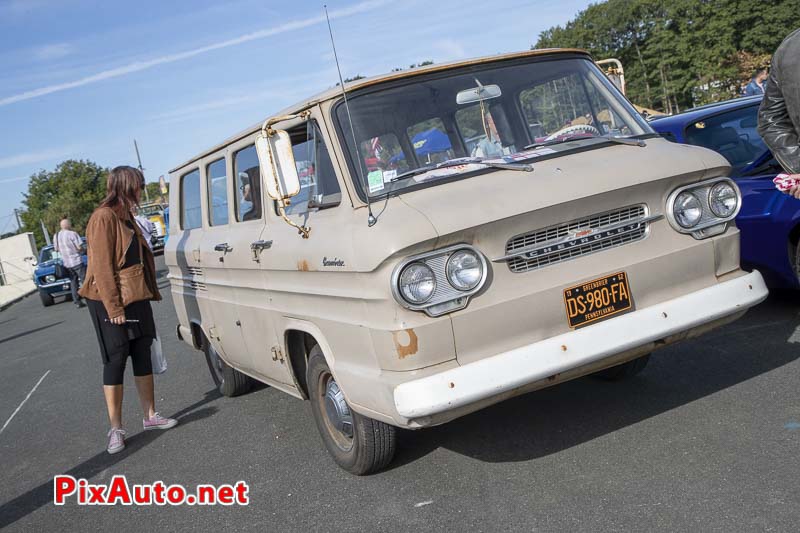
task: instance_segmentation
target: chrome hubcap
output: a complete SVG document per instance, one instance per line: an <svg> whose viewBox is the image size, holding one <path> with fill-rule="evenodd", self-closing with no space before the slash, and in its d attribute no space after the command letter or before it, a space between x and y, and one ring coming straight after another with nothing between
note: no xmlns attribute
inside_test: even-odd
<svg viewBox="0 0 800 533"><path fill-rule="evenodd" d="M353 438L353 418L349 407L346 402L343 394L337 383L332 378L327 384L324 399L325 410L327 417L331 424L336 430L349 439Z"/></svg>

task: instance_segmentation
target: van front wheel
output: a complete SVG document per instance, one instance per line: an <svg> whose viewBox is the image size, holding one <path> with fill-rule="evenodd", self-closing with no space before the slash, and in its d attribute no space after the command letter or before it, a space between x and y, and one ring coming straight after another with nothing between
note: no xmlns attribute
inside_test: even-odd
<svg viewBox="0 0 800 533"><path fill-rule="evenodd" d="M396 429L388 424L365 417L351 410L344 397L327 364L321 349L318 345L311 349L308 361L307 380L313 415L325 446L338 465L345 470L356 475L364 475L376 472L386 467L391 461L394 455L396 446Z"/></svg>
<svg viewBox="0 0 800 533"><path fill-rule="evenodd" d="M253 382L250 377L237 371L224 362L207 338L203 337L203 344L202 349L204 353L212 378L220 393L227 397L237 396L245 393L249 391Z"/></svg>

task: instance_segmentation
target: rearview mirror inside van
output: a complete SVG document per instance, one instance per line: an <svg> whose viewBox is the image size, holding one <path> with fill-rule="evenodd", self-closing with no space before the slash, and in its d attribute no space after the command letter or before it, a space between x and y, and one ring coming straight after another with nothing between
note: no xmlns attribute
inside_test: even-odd
<svg viewBox="0 0 800 533"><path fill-rule="evenodd" d="M255 145L259 161L261 176L270 199L283 200L296 196L300 191L300 182L295 164L290 137L286 131L280 130L271 130L272 134L262 133L256 138Z"/></svg>

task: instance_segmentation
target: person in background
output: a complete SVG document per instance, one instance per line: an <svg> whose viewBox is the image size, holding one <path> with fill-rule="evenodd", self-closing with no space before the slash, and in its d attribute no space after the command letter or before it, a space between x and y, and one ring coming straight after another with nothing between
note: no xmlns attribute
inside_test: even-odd
<svg viewBox="0 0 800 533"><path fill-rule="evenodd" d="M758 112L758 131L774 156L791 177L800 180L800 29L797 29L784 40L773 56L771 71L766 86L765 95ZM787 193L800 200L800 185L788 189Z"/></svg>
<svg viewBox="0 0 800 533"><path fill-rule="evenodd" d="M71 223L68 218L63 218L60 222L60 231L56 233L53 244L54 250L61 255L62 265L68 270L70 281L70 287L74 304L79 308L85 307L85 304L78 293L80 286L85 278L86 269L82 261L82 256L84 252L84 246L79 234L72 230Z"/></svg>
<svg viewBox="0 0 800 533"><path fill-rule="evenodd" d="M156 336L156 329L150 302L161 300L156 281L154 258L135 222L133 212L138 205L144 185L144 177L138 169L128 166L120 166L111 170L107 179L107 195L92 215L87 225L88 267L81 295L85 297L98 340L103 364L103 387L111 428L108 432L107 453L112 454L123 451L125 432L122 427L123 380L127 357L131 358L137 391L144 416L143 430L165 430L175 426L178 420L162 417L155 409L151 353L151 345ZM127 304L123 306L123 290L120 272L125 272Z"/></svg>
<svg viewBox="0 0 800 533"><path fill-rule="evenodd" d="M148 219L137 212L135 220L151 251L152 251L153 247L153 241L155 234L155 227L153 223Z"/></svg>
<svg viewBox="0 0 800 533"><path fill-rule="evenodd" d="M750 96L763 95L765 91L765 84L768 78L768 72L766 68L758 68L753 75L749 83L745 86L744 96Z"/></svg>

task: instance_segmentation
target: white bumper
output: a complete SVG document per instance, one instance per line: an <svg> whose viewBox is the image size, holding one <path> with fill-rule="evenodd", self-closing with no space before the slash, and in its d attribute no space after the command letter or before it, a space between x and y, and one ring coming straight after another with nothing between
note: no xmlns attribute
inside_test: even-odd
<svg viewBox="0 0 800 533"><path fill-rule="evenodd" d="M508 391L527 384L643 345L744 310L761 302L768 296L768 290L759 272L755 271L741 277L605 321L423 378L399 384L394 390L394 401L398 414L409 419L432 415L470 404Z"/></svg>

